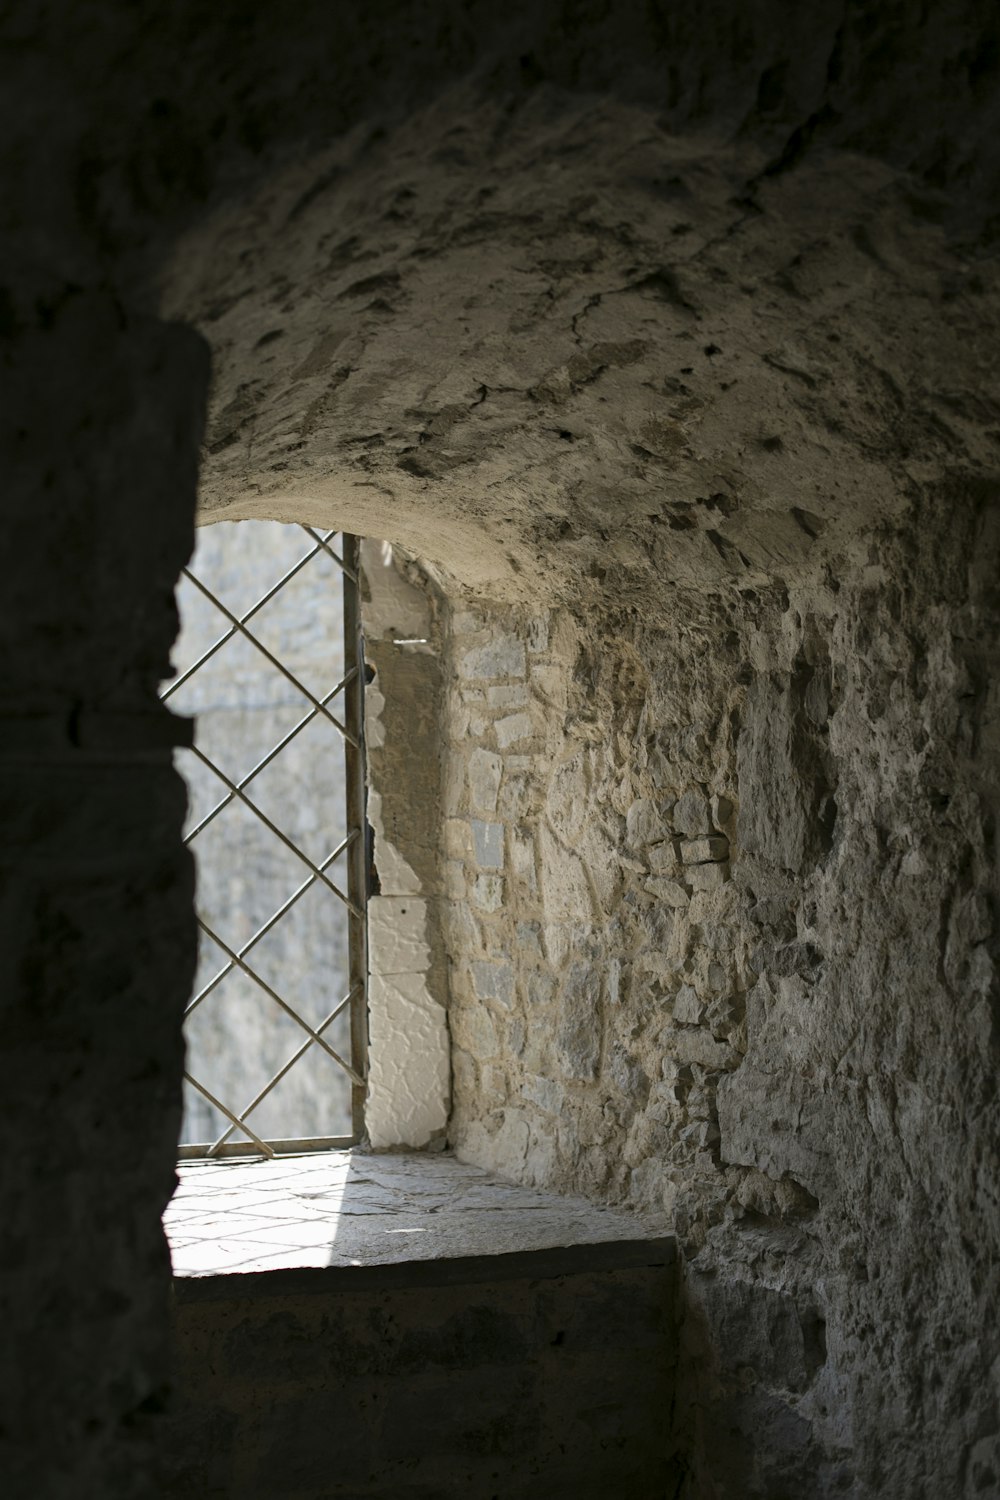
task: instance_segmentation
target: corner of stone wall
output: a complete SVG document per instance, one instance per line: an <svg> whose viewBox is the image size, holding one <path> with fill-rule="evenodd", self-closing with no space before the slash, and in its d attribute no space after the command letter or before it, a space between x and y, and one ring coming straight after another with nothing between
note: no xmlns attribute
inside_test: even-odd
<svg viewBox="0 0 1000 1500"><path fill-rule="evenodd" d="M368 901L369 979L369 1088L366 1116L367 1135L373 1148L442 1149L450 1104L449 1040L445 1002L446 978L440 934L438 844L441 798L441 760L438 745L441 683L440 632L434 600L387 543L368 539L361 543L361 592L366 665L372 678L366 689L365 724L368 788L368 818L373 834L373 889Z"/></svg>

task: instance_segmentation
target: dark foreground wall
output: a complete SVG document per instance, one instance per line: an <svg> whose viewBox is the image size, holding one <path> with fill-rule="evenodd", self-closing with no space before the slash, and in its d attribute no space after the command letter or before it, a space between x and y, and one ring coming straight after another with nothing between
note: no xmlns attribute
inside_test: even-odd
<svg viewBox="0 0 1000 1500"><path fill-rule="evenodd" d="M167 1474L163 1494L174 1500L475 1500L608 1500L658 1500L672 1493L677 1479L671 1418L676 1357L673 1243L662 1240L390 1266L206 1278L175 1283L179 1406L164 1433Z"/></svg>

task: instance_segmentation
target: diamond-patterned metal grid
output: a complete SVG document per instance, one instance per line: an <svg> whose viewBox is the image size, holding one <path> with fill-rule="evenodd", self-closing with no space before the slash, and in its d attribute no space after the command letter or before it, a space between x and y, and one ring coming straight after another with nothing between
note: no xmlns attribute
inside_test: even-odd
<svg viewBox="0 0 1000 1500"><path fill-rule="evenodd" d="M196 741L192 752L225 789L225 794L186 833L185 842L192 845L226 808L239 802L301 863L308 875L238 948L229 945L201 911L196 914L200 928L224 956L225 962L191 998L184 1017L188 1020L228 976L237 972L247 977L271 1003L300 1029L304 1038L265 1083L246 1102L222 1100L188 1068L184 1074L189 1085L229 1122L214 1140L180 1147L181 1156L274 1155L279 1151L353 1144L362 1135L366 1069L365 841L361 648L356 538L341 533L342 555L331 545L336 534L302 526L312 547L246 610L237 614L192 569L184 568L185 577L225 619L228 628L162 691L166 702L231 640L244 639L303 698L307 711L240 779L231 778ZM346 773L346 835L325 858L314 862L297 841L256 803L250 790L255 780L308 726L321 717L332 725L344 742ZM257 970L247 956L318 883L345 906L348 916L349 988L317 1025L311 1024L291 1000ZM320 554L333 559L343 579L344 675L329 691L317 697L298 675L249 628L250 621ZM315 1047L347 1075L351 1082L353 1134L282 1140L267 1139L255 1130L251 1117L301 1059ZM350 1057L345 1057L323 1035L347 1009L350 1014ZM329 872L340 860L345 868L339 885ZM340 697L342 718L329 706Z"/></svg>

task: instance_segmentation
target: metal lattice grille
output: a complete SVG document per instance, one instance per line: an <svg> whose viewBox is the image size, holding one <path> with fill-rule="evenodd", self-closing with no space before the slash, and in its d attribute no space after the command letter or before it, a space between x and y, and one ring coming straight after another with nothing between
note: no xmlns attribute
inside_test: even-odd
<svg viewBox="0 0 1000 1500"><path fill-rule="evenodd" d="M210 527L181 585L182 647L202 636L192 660L161 695L197 717L195 747L184 754L192 806L185 838L198 857L199 971L186 1016L185 1121L181 1156L256 1154L354 1143L362 1135L366 1063L365 838L361 653L356 538L332 533L262 522ZM236 597L250 589L249 606Z"/></svg>

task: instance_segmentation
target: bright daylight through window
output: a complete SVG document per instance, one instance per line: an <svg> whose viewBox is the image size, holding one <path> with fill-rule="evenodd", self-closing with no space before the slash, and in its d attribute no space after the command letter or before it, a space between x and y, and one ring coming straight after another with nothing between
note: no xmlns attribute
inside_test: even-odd
<svg viewBox="0 0 1000 1500"><path fill-rule="evenodd" d="M366 1063L364 775L362 752L362 684L356 538L268 521L205 526L179 589L181 632L174 655L177 674L162 694L173 710L196 718L195 748L180 753L179 764L190 788L186 839L197 861L198 970L185 1021L187 1051L181 1157L249 1155L353 1144L362 1134Z"/></svg>

